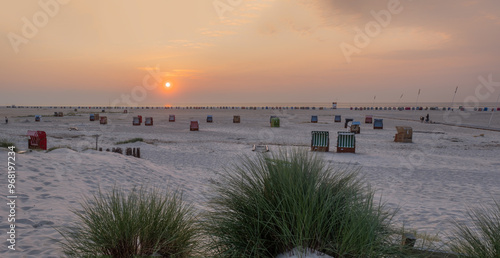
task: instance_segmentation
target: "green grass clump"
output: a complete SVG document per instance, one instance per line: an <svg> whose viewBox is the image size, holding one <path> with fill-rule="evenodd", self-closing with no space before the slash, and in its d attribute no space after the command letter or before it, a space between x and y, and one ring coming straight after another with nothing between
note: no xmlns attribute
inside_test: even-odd
<svg viewBox="0 0 500 258"><path fill-rule="evenodd" d="M500 203L495 200L495 205L492 207L486 207L482 206L475 209L469 209L466 214L472 220L473 226L471 227L463 223L455 222L455 229L454 229L450 245L450 249L461 256L466 257L475 257L479 258L486 257L500 257Z"/></svg>
<svg viewBox="0 0 500 258"><path fill-rule="evenodd" d="M69 256L76 256L93 257L100 256L123 257L160 255L164 257L188 257L193 255L198 239L197 225L192 207L183 202L182 195L177 192L165 192L155 189L148 191L143 188L133 190L127 193L115 187L105 194L100 191L91 198L86 198L82 204L83 211L73 210L78 219L72 226L59 230L65 240L62 244L64 253Z"/></svg>
<svg viewBox="0 0 500 258"><path fill-rule="evenodd" d="M295 247L305 249L320 251L334 257L379 257L385 254L397 252L400 248L392 244L390 237L392 231L389 225L392 215L384 211L383 205L375 204L372 192L358 175L357 169L334 169L316 156L304 151L293 150L288 152L283 151L271 156L262 155L257 158L245 158L241 163L222 175L222 181L214 184L216 195L210 202L213 211L208 214L205 228L209 237L208 250L217 256L228 257L272 257L291 250Z"/></svg>
<svg viewBox="0 0 500 258"><path fill-rule="evenodd" d="M130 140L116 142L116 144L124 144L138 142L142 142L144 141L143 138L131 138L133 139L128 139Z"/></svg>
<svg viewBox="0 0 500 258"><path fill-rule="evenodd" d="M16 148L13 150L17 151L17 148L15 144L6 139L0 139L0 147L5 148L7 148L13 146Z"/></svg>

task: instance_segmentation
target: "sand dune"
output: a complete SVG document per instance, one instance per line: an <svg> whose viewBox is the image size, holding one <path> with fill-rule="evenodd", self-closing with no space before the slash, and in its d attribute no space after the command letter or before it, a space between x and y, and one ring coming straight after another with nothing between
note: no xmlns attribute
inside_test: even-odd
<svg viewBox="0 0 500 258"><path fill-rule="evenodd" d="M364 111L338 110L286 110L282 111L264 110L129 110L128 115L117 111L106 113L111 123L102 126L88 119L89 110L79 110L74 116L52 117L53 112L67 110L41 109L12 109L0 108L0 117L9 116L9 125L1 124L0 137L13 141L22 151L27 149L26 130L44 130L48 136L48 148L68 146L47 152L35 151L17 155L17 207L16 219L17 239L16 252L8 251L6 241L0 251L1 257L58 257L62 255L59 243L61 237L54 227L66 227L75 217L69 209L78 209L83 196L89 196L100 188L107 189L115 185L128 189L143 184L182 189L186 201L192 202L200 212L206 209L206 201L212 194L209 182L216 182L220 171L225 167L237 161L240 155L257 155L251 151L252 144L268 144L272 152L281 147L309 148L313 129L330 131L330 152L318 154L334 165L359 167L362 173L389 207L401 209L395 220L406 227L430 234L440 233L444 237L451 229L450 220L463 220L466 207L493 203L492 198L500 199L500 131L500 116L496 115L488 127L491 112L476 112L467 117L456 112L446 117L443 111ZM335 153L336 131L345 131L343 123L333 123L334 113L361 121L361 134L356 136L357 144L356 154ZM100 135L99 146L105 149L115 147L141 147L141 158L94 150L96 134ZM413 143L393 143L396 125L409 125L414 129ZM384 130L373 130L371 125L362 123L365 113L384 118ZM131 126L134 115L154 116L154 126ZM2 204L0 230L8 231L7 221L8 207ZM460 124L475 127L487 127L494 130L485 130L440 124L460 118ZM281 116L281 128L269 128L269 115ZM191 119L200 120L200 132L189 132L189 123ZM0 181L1 197L6 202L7 177ZM436 124L419 123L418 118L428 113ZM141 137L145 141L119 145L115 142ZM241 115L241 124L232 124L232 115ZM309 123L311 115L319 115L319 124ZM0 149L1 160L6 160L8 150ZM168 114L176 114L176 122L168 123ZM214 116L214 123L204 122L208 113ZM43 116L41 122L34 122L35 113ZM70 131L71 126L79 130Z"/></svg>

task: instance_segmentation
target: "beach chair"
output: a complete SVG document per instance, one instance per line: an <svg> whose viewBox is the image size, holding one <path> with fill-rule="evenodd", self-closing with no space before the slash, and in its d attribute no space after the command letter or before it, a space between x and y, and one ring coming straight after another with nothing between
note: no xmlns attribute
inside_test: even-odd
<svg viewBox="0 0 500 258"><path fill-rule="evenodd" d="M124 113L128 113L128 110L125 109L123 112Z"/></svg>
<svg viewBox="0 0 500 258"><path fill-rule="evenodd" d="M278 117L273 115L271 116L270 117L270 121L269 119L270 122L271 127L272 125L272 119Z"/></svg>
<svg viewBox="0 0 500 258"><path fill-rule="evenodd" d="M99 122L100 118L100 115L97 113L94 114L95 120L98 120Z"/></svg>
<svg viewBox="0 0 500 258"><path fill-rule="evenodd" d="M275 117L271 118L271 127L280 127L280 119L278 117Z"/></svg>
<svg viewBox="0 0 500 258"><path fill-rule="evenodd" d="M311 117L311 123L317 123L318 121L318 116L314 115L312 116Z"/></svg>
<svg viewBox="0 0 500 258"><path fill-rule="evenodd" d="M146 117L145 120L145 126L153 126L153 117Z"/></svg>
<svg viewBox="0 0 500 258"><path fill-rule="evenodd" d="M207 115L206 122L208 123L212 123L213 121L213 116L211 115Z"/></svg>
<svg viewBox="0 0 500 258"><path fill-rule="evenodd" d="M100 124L107 124L107 116L101 116L100 119Z"/></svg>
<svg viewBox="0 0 500 258"><path fill-rule="evenodd" d="M329 150L329 132L327 131L312 131L311 134L312 134L311 147L311 151L315 151L328 152Z"/></svg>
<svg viewBox="0 0 500 258"><path fill-rule="evenodd" d="M133 124L134 126L138 126L142 124L141 123L139 117L133 117Z"/></svg>
<svg viewBox="0 0 500 258"><path fill-rule="evenodd" d="M175 122L175 115L169 115L169 122Z"/></svg>
<svg viewBox="0 0 500 258"><path fill-rule="evenodd" d="M41 120L41 115L35 115L35 120L36 122L40 122Z"/></svg>
<svg viewBox="0 0 500 258"><path fill-rule="evenodd" d="M196 120L191 120L190 125L190 131L199 131L199 122Z"/></svg>
<svg viewBox="0 0 500 258"><path fill-rule="evenodd" d="M344 129L345 128L349 127L348 126L348 123L353 121L354 120L350 118L346 118L345 121Z"/></svg>
<svg viewBox="0 0 500 258"><path fill-rule="evenodd" d="M240 119L241 120L239 115L235 115L234 117L233 115L233 123L240 123Z"/></svg>
<svg viewBox="0 0 500 258"><path fill-rule="evenodd" d="M365 118L365 123L368 124L372 124L373 122L373 116L371 115L366 115Z"/></svg>
<svg viewBox="0 0 500 258"><path fill-rule="evenodd" d="M341 115L335 115L334 120L334 122L339 123L341 122Z"/></svg>
<svg viewBox="0 0 500 258"><path fill-rule="evenodd" d="M58 112L54 112L54 116L57 117L58 117Z"/></svg>
<svg viewBox="0 0 500 258"><path fill-rule="evenodd" d="M29 137L28 142L28 149L36 149L47 150L47 144L46 133L43 131L34 131L28 130L27 135Z"/></svg>
<svg viewBox="0 0 500 258"><path fill-rule="evenodd" d="M355 153L355 146L356 148L355 141L355 133L351 132L338 132L337 141L337 152L340 153L346 152L349 153Z"/></svg>
<svg viewBox="0 0 500 258"><path fill-rule="evenodd" d="M410 127L400 126L396 126L397 132L394 139L395 142L402 142L411 143L412 141L412 128Z"/></svg>
<svg viewBox="0 0 500 258"><path fill-rule="evenodd" d="M360 134L360 122L358 121L353 121L350 126L350 132L352 132L356 134Z"/></svg>
<svg viewBox="0 0 500 258"><path fill-rule="evenodd" d="M63 112L58 112L58 117L63 117Z"/></svg>
<svg viewBox="0 0 500 258"><path fill-rule="evenodd" d="M95 115L94 114L90 114L89 120L91 121L95 121Z"/></svg>
<svg viewBox="0 0 500 258"><path fill-rule="evenodd" d="M373 128L374 129L383 129L383 119L374 119Z"/></svg>

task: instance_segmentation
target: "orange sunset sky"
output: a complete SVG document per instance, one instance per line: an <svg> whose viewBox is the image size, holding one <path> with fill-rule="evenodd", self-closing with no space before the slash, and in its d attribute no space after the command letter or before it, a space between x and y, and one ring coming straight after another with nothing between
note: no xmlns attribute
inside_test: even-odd
<svg viewBox="0 0 500 258"><path fill-rule="evenodd" d="M359 0L355 1L329 0L168 0L133 1L114 0L98 1L57 0L19 1L2 0L0 31L3 37L0 43L0 105L106 105L122 98L130 95L133 103L142 106L146 105L222 103L359 102L372 102L375 95L377 102L396 102L400 101L414 103L420 88L419 102L451 102L455 88L459 87L455 101L459 103L471 95L484 102L495 102L500 94L500 1L482 0ZM481 76L492 81L488 86L479 88ZM165 88L165 82L171 82L171 87Z"/></svg>

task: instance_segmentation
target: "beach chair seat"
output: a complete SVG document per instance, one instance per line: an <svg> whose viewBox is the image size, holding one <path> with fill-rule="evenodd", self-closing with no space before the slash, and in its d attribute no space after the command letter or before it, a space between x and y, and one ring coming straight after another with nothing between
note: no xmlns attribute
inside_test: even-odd
<svg viewBox="0 0 500 258"><path fill-rule="evenodd" d="M199 122L196 120L191 120L190 123L190 131L199 131Z"/></svg>
<svg viewBox="0 0 500 258"><path fill-rule="evenodd" d="M411 127L403 126L396 126L397 132L394 139L395 142L401 142L412 143L412 136L413 132Z"/></svg>
<svg viewBox="0 0 500 258"><path fill-rule="evenodd" d="M374 119L373 128L374 129L383 129L383 119Z"/></svg>
<svg viewBox="0 0 500 258"><path fill-rule="evenodd" d="M28 130L27 135L29 137L28 140L28 149L36 149L47 150L47 144L46 133L43 131L36 131Z"/></svg>
<svg viewBox="0 0 500 258"><path fill-rule="evenodd" d="M360 134L360 122L358 121L353 121L350 126L350 132L352 132L356 134Z"/></svg>
<svg viewBox="0 0 500 258"><path fill-rule="evenodd" d="M353 121L354 120L350 118L346 118L345 121L344 129L345 128L349 127L348 126L348 123Z"/></svg>
<svg viewBox="0 0 500 258"><path fill-rule="evenodd" d="M349 153L355 153L356 144L355 143L355 133L351 132L338 132L337 141L337 152L340 153L346 152Z"/></svg>
<svg viewBox="0 0 500 258"><path fill-rule="evenodd" d="M278 117L275 117L271 118L271 127L280 127L280 119Z"/></svg>
<svg viewBox="0 0 500 258"><path fill-rule="evenodd" d="M327 131L312 131L311 133L312 137L311 142L311 151L329 152L329 132Z"/></svg>
<svg viewBox="0 0 500 258"><path fill-rule="evenodd" d="M138 126L142 124L141 123L139 117L133 117L133 124L134 126Z"/></svg>

